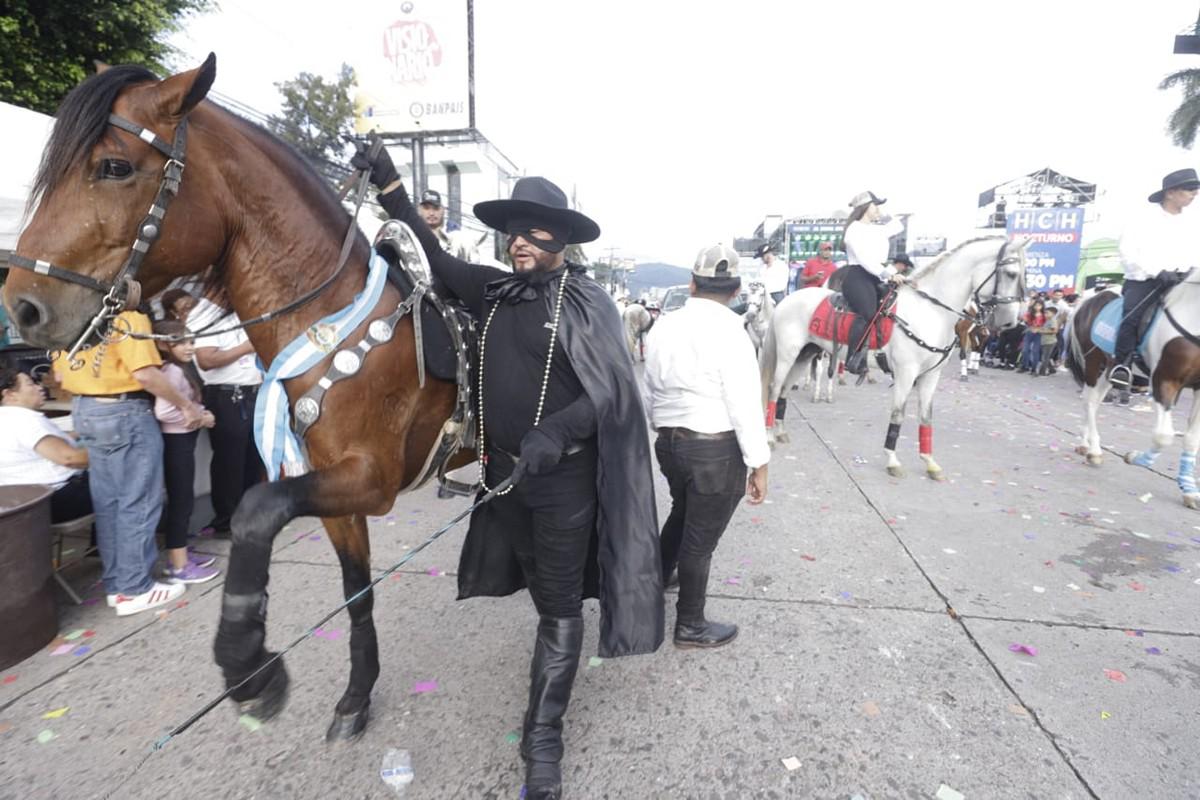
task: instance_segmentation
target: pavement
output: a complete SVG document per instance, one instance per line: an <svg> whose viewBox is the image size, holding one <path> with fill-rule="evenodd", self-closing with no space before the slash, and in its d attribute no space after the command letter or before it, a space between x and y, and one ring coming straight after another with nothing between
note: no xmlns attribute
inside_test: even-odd
<svg viewBox="0 0 1200 800"><path fill-rule="evenodd" d="M774 450L768 503L739 509L714 558L708 614L742 626L736 643L716 651L678 651L669 642L652 656L596 660L597 605L587 603L585 652L566 726L565 782L569 798L1175 798L1200 796L1200 623L1200 515L1183 507L1172 477L1179 450L1163 455L1158 472L1124 465L1116 454L1147 444L1153 417L1144 401L1101 410L1101 437L1114 455L1092 468L1072 451L1082 411L1069 375L1031 378L991 369L961 384L951 363L936 399L935 452L949 480L937 483L921 475L914 418L907 421L898 447L910 477L893 479L883 470L888 386L847 387L831 405L796 396L788 413L792 441ZM211 651L220 605L220 581L191 588L177 608L118 620L104 605L91 564L68 575L90 604L62 606L61 639L0 677L0 798L396 798L379 776L390 750L408 751L415 776L405 798L518 798L523 780L517 746L536 616L526 596L455 602L454 571L463 530L453 530L378 587L375 604L383 670L373 696L371 725L358 743L328 747L322 735L349 673L344 613L286 657L292 683L289 703L277 720L258 726L224 703L154 752L152 745L222 690ZM296 520L277 537L272 566L269 646L277 650L342 601L335 556L317 520ZM401 498L388 516L370 519L374 566L384 570L466 505L425 490ZM667 512L665 482L657 481L660 517ZM208 541L200 547L224 555L229 544Z"/></svg>

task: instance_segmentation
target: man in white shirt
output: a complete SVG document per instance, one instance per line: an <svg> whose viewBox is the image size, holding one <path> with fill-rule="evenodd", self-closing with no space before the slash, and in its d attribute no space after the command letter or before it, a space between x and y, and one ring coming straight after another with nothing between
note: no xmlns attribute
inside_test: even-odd
<svg viewBox="0 0 1200 800"><path fill-rule="evenodd" d="M215 516L208 526L215 535L228 535L232 516L246 489L262 480L264 470L254 439L254 414L257 391L262 382L256 355L244 331L239 329L197 341L195 361L204 383L203 404L215 416L215 425L208 430L213 453L210 465L211 496ZM213 330L221 330L241 324L238 315L231 313L213 324Z"/></svg>
<svg viewBox="0 0 1200 800"><path fill-rule="evenodd" d="M656 456L670 487L673 507L660 535L664 579L678 566L679 590L674 641L677 647L718 647L734 640L738 626L705 620L704 610L711 557L741 498L749 491L751 505L766 499L769 450L764 427L759 374L754 350L738 316L726 306L740 288L736 252L720 245L701 251L693 269L690 298L681 309L660 319L648 335L645 373L652 424L657 431Z"/></svg>
<svg viewBox="0 0 1200 800"><path fill-rule="evenodd" d="M762 277L766 290L771 296L774 303L778 304L786 296L790 274L787 262L776 257L773 244L763 244L755 253L763 264Z"/></svg>
<svg viewBox="0 0 1200 800"><path fill-rule="evenodd" d="M1194 200L1200 187L1200 179L1194 169L1182 169L1169 174L1162 179L1162 188L1149 196L1148 201L1154 205L1132 223L1121 236L1119 250L1125 273L1123 288L1124 309L1115 347L1114 364L1110 372L1110 382L1127 391L1132 376L1130 369L1137 347L1137 326L1144 310L1155 302L1157 295L1179 280L1200 258L1200 239L1195 218L1182 212Z"/></svg>

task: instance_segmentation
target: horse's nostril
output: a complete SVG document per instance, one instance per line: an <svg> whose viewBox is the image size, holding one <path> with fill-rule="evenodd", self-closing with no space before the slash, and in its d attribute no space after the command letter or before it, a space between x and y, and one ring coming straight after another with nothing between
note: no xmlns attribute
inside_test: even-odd
<svg viewBox="0 0 1200 800"><path fill-rule="evenodd" d="M25 299L18 299L14 309L14 317L20 328L28 330L37 326L41 320L42 315L37 305Z"/></svg>

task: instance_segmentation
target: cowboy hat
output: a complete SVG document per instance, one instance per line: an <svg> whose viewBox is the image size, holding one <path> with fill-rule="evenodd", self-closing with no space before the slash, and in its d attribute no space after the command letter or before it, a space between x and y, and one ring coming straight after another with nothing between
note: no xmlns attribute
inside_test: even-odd
<svg viewBox="0 0 1200 800"><path fill-rule="evenodd" d="M1169 173L1162 180L1162 188L1148 196L1148 201L1152 203L1161 203L1167 191L1178 188L1195 189L1200 188L1200 180L1195 169L1186 168Z"/></svg>
<svg viewBox="0 0 1200 800"><path fill-rule="evenodd" d="M887 202L886 198L879 198L872 192L866 191L855 195L849 203L849 207L856 208L871 203L877 206L881 205Z"/></svg>
<svg viewBox="0 0 1200 800"><path fill-rule="evenodd" d="M557 185L542 177L525 177L517 180L510 199L484 201L474 205L474 215L485 224L494 229L507 233L509 220L532 220L545 222L551 227L566 230L565 244L587 243L600 237L600 229L597 223L581 213L570 209L566 195Z"/></svg>
<svg viewBox="0 0 1200 800"><path fill-rule="evenodd" d="M775 253L775 248L774 244L768 242L758 247L755 252L755 257L761 259L767 252Z"/></svg>

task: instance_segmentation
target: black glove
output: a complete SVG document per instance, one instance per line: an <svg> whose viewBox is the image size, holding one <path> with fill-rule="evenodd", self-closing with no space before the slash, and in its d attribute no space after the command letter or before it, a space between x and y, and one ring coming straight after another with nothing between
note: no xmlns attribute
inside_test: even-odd
<svg viewBox="0 0 1200 800"><path fill-rule="evenodd" d="M370 182L378 189L382 190L399 179L399 175L386 148L381 146L373 159L369 156L370 142L356 142L356 152L351 160L351 165L357 169L370 171Z"/></svg>
<svg viewBox="0 0 1200 800"><path fill-rule="evenodd" d="M1159 272L1156 278L1161 287L1168 289L1182 282L1186 274L1177 271L1169 270L1164 270Z"/></svg>
<svg viewBox="0 0 1200 800"><path fill-rule="evenodd" d="M522 439L519 459L512 473L513 484L518 483L526 474L536 476L546 473L559 463L563 455L565 445L543 429L534 426Z"/></svg>

